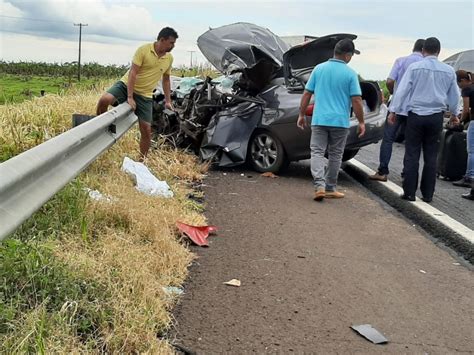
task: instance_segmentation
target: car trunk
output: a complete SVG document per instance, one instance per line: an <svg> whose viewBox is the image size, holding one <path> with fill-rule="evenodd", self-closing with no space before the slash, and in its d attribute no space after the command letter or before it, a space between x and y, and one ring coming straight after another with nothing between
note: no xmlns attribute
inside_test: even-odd
<svg viewBox="0 0 474 355"><path fill-rule="evenodd" d="M300 90L304 89L304 86L308 80L311 73L315 66L328 60L333 57L335 44L342 39L347 38L353 40L357 38L357 36L352 34L333 34L318 38L312 41L299 45L293 47L283 54L283 61L285 80L286 85L289 89Z"/></svg>
<svg viewBox="0 0 474 355"><path fill-rule="evenodd" d="M333 57L335 44L340 40L346 38L353 40L358 37L353 34L331 34L291 48L283 55L285 83L289 91L302 91L311 74L315 66L328 60ZM360 83L364 110L366 114L377 112L381 102L378 84L374 82L361 81Z"/></svg>

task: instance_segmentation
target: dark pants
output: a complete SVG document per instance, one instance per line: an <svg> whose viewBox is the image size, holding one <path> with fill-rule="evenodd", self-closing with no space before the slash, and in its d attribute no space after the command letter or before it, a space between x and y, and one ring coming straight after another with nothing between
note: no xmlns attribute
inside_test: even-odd
<svg viewBox="0 0 474 355"><path fill-rule="evenodd" d="M423 149L423 155L424 163L420 187L421 192L424 198L431 199L435 190L437 163L437 156L443 124L443 114L442 112L426 116L420 116L414 113L410 112L407 119L407 124L405 134L404 176L403 187L405 196L411 197L415 197L418 184L419 161L420 157L421 149Z"/></svg>
<svg viewBox="0 0 474 355"><path fill-rule="evenodd" d="M405 133L405 129L407 116L397 115L396 120L394 124L390 124L387 122L385 122L383 139L380 148L378 173L381 175L388 175L389 171L388 167L391 157L393 144L397 136L397 133L401 130Z"/></svg>

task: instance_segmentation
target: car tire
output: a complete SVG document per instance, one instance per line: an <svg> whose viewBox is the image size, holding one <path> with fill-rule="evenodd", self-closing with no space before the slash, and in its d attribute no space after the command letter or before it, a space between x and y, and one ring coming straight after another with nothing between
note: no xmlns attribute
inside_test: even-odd
<svg viewBox="0 0 474 355"><path fill-rule="evenodd" d="M343 154L342 161L346 161L351 159L354 158L359 151L359 149L347 149L349 150L345 150Z"/></svg>
<svg viewBox="0 0 474 355"><path fill-rule="evenodd" d="M286 157L286 154L282 144L278 138L272 133L268 131L260 130L253 134L249 142L247 158L247 161L254 170L261 173L268 172L276 173L288 166L289 162Z"/></svg>

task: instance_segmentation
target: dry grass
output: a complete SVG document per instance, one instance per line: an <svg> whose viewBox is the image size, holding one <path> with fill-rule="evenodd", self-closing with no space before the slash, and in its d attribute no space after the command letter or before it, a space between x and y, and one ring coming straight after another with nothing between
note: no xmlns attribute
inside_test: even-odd
<svg viewBox="0 0 474 355"><path fill-rule="evenodd" d="M175 194L174 198L168 199L144 196L135 189L131 180L120 169L124 157L138 158L138 133L134 128L111 149L90 166L79 178L84 185L113 197L114 203L89 200L86 205L83 227L75 233L64 235L54 244L54 255L74 273L78 273L105 289L108 296L96 305L97 312L109 312L108 322L100 325L96 332L96 343L86 343L69 329L66 321L63 328L49 332L43 343L45 352L139 352L168 353L172 350L167 342L159 340L159 335L165 332L170 323L170 310L176 300L165 293L163 287L180 285L186 278L188 266L194 257L179 238L175 224L177 220L197 224L204 224L205 220L196 204L185 196L191 192L189 183L201 179L206 168L198 164L195 157L174 149L162 147L151 152L146 164L159 179L167 181ZM9 146L16 154L68 129L73 113L93 114L101 89L93 92L79 92L65 96L48 96L18 105L7 105L0 108L1 129L0 134L0 146ZM45 310L38 307L19 319L14 332L8 336L11 347L6 351L19 350L26 334L34 334Z"/></svg>

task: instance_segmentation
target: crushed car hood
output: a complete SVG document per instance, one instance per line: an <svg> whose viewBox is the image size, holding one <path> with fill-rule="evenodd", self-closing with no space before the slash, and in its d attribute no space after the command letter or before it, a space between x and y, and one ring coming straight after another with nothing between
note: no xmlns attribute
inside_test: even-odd
<svg viewBox="0 0 474 355"><path fill-rule="evenodd" d="M290 80L295 79L301 82L306 83L313 68L317 65L328 60L333 57L334 47L339 40L346 38L353 40L357 38L357 36L353 34L334 34L325 36L316 39L293 47L284 53L283 58L284 72L286 84L290 86Z"/></svg>
<svg viewBox="0 0 474 355"><path fill-rule="evenodd" d="M273 62L276 67L283 67L283 54L290 48L285 42L269 30L253 24L247 23L236 23L209 30L200 36L197 41L198 46L202 53L211 63L218 70L223 73L228 74L238 69L242 70L253 67L262 60Z"/></svg>

